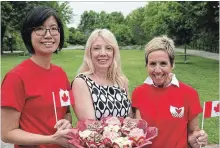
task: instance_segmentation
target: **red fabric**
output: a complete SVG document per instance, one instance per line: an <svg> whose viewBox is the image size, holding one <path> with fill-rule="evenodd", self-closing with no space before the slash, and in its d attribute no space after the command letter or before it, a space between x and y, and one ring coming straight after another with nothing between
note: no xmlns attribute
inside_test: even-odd
<svg viewBox="0 0 220 148"><path fill-rule="evenodd" d="M205 102L205 110L204 117L207 118L211 117L212 107L212 102Z"/></svg>
<svg viewBox="0 0 220 148"><path fill-rule="evenodd" d="M45 135L52 135L57 131L54 128L55 122L56 124L55 117L54 108L52 96L52 92L57 92L61 89L70 90L70 85L66 75L64 71L59 67L51 64L51 68L47 70L42 68L29 59L27 59L10 71L4 78L2 83L1 106L6 106L14 108L20 112L21 112L20 120L19 124L20 128L27 132ZM63 119L67 111L67 107L57 107L58 120ZM39 145L38 148L57 148L61 146L55 145Z"/></svg>
<svg viewBox="0 0 220 148"><path fill-rule="evenodd" d="M158 136L151 141L154 143L146 148L187 148L187 127L188 121L192 119L197 115L202 112L202 108L201 108L198 95L196 91L192 88L180 82L180 87L172 85L166 88L158 88L151 85L144 84L139 86L133 91L132 96L132 107L139 109L142 118L148 122L149 126L153 126L158 128ZM172 116L170 109L173 107L180 108L176 110L177 114L183 106L184 108L184 112L183 116L179 118Z"/></svg>

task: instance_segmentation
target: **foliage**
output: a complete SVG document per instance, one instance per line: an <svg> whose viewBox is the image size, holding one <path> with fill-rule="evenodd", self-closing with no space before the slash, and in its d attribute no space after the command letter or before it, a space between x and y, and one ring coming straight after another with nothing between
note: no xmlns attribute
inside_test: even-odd
<svg viewBox="0 0 220 148"><path fill-rule="evenodd" d="M130 13L126 18L126 23L129 27L131 29L132 37L131 44L135 44L142 45L146 43L146 38L147 36L144 31L143 25L142 25L144 21L144 8L139 8L135 10Z"/></svg>
<svg viewBox="0 0 220 148"><path fill-rule="evenodd" d="M70 38L71 43L77 44L81 44L87 41L84 41L90 34L94 29L99 28L106 28L112 31L115 35L117 39L119 44L122 45L130 44L132 39L132 34L130 28L125 24L125 20L123 14L119 12L115 12L109 13L109 14L103 11L101 13L97 13L93 11L85 11L81 16L81 20L79 26L78 25L79 33L78 31L77 34L78 35L77 37L75 32L72 36L71 34L71 40ZM80 41L79 38L83 38L84 37L84 39L82 43L81 39ZM84 36L80 34L79 32L85 34ZM74 31L72 27L71 30L73 30ZM74 38L75 36L75 40Z"/></svg>
<svg viewBox="0 0 220 148"><path fill-rule="evenodd" d="M124 45L129 45L131 43L132 37L132 33L130 29L127 25L123 24L114 24L116 25L112 25L111 28L111 29L117 40L119 45L121 46Z"/></svg>
<svg viewBox="0 0 220 148"><path fill-rule="evenodd" d="M69 43L71 44L75 44L75 45L79 44L80 45L84 45L86 42L87 37L86 37L84 33L83 33L78 30L75 31L70 33L69 39Z"/></svg>
<svg viewBox="0 0 220 148"><path fill-rule="evenodd" d="M2 15L1 20L2 24L1 29L1 37L3 49L7 51L7 38L4 37L7 31L9 35L13 32L18 32L25 15L29 11L34 7L38 5L49 6L56 9L61 17L64 23L65 37L65 41L64 45L66 46L68 41L71 44L85 44L88 37L93 30L97 28L106 28L111 30L115 35L118 41L119 45L143 45L156 36L163 35L165 34L174 39L176 45L181 45L185 44L189 45L193 45L193 47L206 47L205 50L214 52L218 52L219 40L219 1L150 1L143 7L134 10L126 17L120 12L116 12L108 13L104 11L99 13L94 11L85 11L81 16L81 20L79 26L76 28L71 28L67 29L66 24L71 21L72 11L69 4L71 2L45 1L5 1L0 3L2 7L1 12Z"/></svg>

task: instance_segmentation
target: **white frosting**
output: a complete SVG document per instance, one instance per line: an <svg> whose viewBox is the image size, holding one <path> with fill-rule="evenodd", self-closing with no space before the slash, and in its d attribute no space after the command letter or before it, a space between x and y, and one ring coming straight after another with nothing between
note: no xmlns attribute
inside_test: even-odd
<svg viewBox="0 0 220 148"><path fill-rule="evenodd" d="M93 132L87 129L81 132L80 130L79 133L80 137L84 139L85 138L89 137L89 135Z"/></svg>
<svg viewBox="0 0 220 148"><path fill-rule="evenodd" d="M109 125L105 127L104 126L104 131L108 131L117 132L120 130L120 126L116 125Z"/></svg>
<svg viewBox="0 0 220 148"><path fill-rule="evenodd" d="M113 144L114 142L118 144L119 146L119 148L123 148L124 145L128 145L129 148L133 147L132 146L132 141L127 138L129 137L120 137L113 140Z"/></svg>

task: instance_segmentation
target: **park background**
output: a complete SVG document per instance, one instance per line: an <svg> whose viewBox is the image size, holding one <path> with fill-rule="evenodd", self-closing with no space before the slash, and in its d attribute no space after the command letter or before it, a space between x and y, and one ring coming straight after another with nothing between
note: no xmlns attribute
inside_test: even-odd
<svg viewBox="0 0 220 148"><path fill-rule="evenodd" d="M174 40L177 47L186 49L201 50L219 54L219 1L211 2L187 1L183 2L179 1L165 2L149 2L143 7L137 8L125 16L120 12L114 12L108 13L104 11L100 12L92 11L86 11L81 15L81 19L78 26L68 28L68 24L73 20L74 11L70 6L71 2L63 2L53 1L49 2L31 1L5 1L1 3L1 81L8 71L25 59L30 57L24 45L20 35L21 24L27 12L37 5L49 6L55 8L61 17L64 24L65 34L65 40L64 49L53 57L52 63L62 66L67 73L69 80L73 80L79 67L82 62L84 50L78 49L70 50L79 45L85 46L86 41L91 32L96 28L108 28L114 33L116 37L121 50L122 68L129 81L129 88L130 94L136 86L142 83L147 76L146 70L144 64L144 45L155 36L166 34ZM212 60L187 54L176 54L185 56L176 56L176 65L174 71L178 79L192 86L198 91L202 106L204 101L219 100L219 60ZM219 144L219 118L205 119L204 128L209 135L209 143ZM74 125L77 120L74 115ZM186 57L187 63L184 62ZM201 114L200 116L200 124L201 122Z"/></svg>

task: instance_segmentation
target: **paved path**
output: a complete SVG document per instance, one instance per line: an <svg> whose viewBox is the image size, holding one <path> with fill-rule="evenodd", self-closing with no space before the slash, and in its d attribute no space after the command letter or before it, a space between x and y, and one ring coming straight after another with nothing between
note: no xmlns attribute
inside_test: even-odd
<svg viewBox="0 0 220 148"><path fill-rule="evenodd" d="M217 53L213 53L199 50L195 50L187 49L186 52L187 54L192 55L199 56L211 59L218 60L219 60L219 54ZM175 52L180 52L184 53L184 49L181 49L177 48L176 47Z"/></svg>
<svg viewBox="0 0 220 148"><path fill-rule="evenodd" d="M187 54L192 55L199 56L211 59L218 60L219 60L219 54L217 53L213 53L205 51L200 50L196 50L188 49L186 51ZM77 45L75 46L71 46L66 48L62 48L67 50L76 49L84 49L85 47L81 45ZM179 52L184 53L184 49L177 48L176 47L175 52ZM131 49L132 47L133 46L128 46L128 47L126 46L127 49Z"/></svg>

